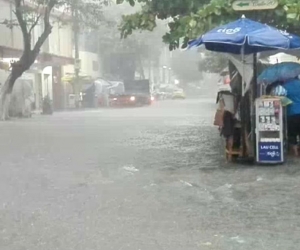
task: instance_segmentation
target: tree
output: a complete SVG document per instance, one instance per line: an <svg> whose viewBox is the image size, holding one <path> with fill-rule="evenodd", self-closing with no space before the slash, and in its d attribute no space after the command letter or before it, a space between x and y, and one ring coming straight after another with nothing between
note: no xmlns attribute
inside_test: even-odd
<svg viewBox="0 0 300 250"><path fill-rule="evenodd" d="M212 73L220 73L227 65L228 67L228 58L225 56L219 53L218 54L214 52L206 51L202 53L204 54L204 55L198 63L198 68L200 71Z"/></svg>
<svg viewBox="0 0 300 250"><path fill-rule="evenodd" d="M204 50L202 48L197 50L200 53L196 53L193 51L174 51L173 56L171 62L172 66L172 70L175 76L182 82L186 83L199 82L202 78L202 72L216 73L220 73L227 66L228 62L228 58L224 55L220 54L216 55L216 53Z"/></svg>
<svg viewBox="0 0 300 250"><path fill-rule="evenodd" d="M144 31L141 32L137 31L132 34L128 39L120 39L119 25L122 20L122 15L131 13L140 9L138 5L133 8L129 5L114 5L114 4L104 9L104 20L101 25L101 26L94 30L91 30L88 35L89 39L89 48L93 48L93 51L98 51L103 63L103 68L106 78L117 79L121 80L130 77L134 77L135 70L143 76L143 69L147 68L150 65L155 65L161 54L161 50L164 45L161 38L166 31L166 25L164 25L160 22L158 22L156 30L154 32Z"/></svg>
<svg viewBox="0 0 300 250"><path fill-rule="evenodd" d="M121 28L121 34L124 38L132 34L133 31L139 29L152 31L156 26L157 19L169 20L169 31L164 35L163 40L169 45L170 51L181 46L186 47L188 41L197 37L212 28L224 23L240 18L242 13L236 12L232 9L232 4L233 0L154 0L150 1L146 0L137 0L143 4L142 9L134 14L124 16ZM249 18L272 25L292 33L300 33L300 4L299 0L279 0L278 6L275 10L251 11L244 13ZM125 1L129 2L133 7L136 0L118 0L119 5Z"/></svg>
<svg viewBox="0 0 300 250"><path fill-rule="evenodd" d="M146 31L140 32L134 32L134 34L126 39L120 39L119 25L122 19L122 15L132 13L139 10L139 6L132 7L128 4L120 5L113 4L106 6L103 10L103 20L99 26L84 31L84 35L81 37L84 41L84 46L89 52L98 53L102 64L101 70L104 78L108 80L122 80L126 78L134 78L136 71L143 77L143 70L149 66L147 65L155 65L155 61L159 58L161 49L164 45L161 38L166 30L166 26L162 27L158 24L159 27L153 32Z"/></svg>
<svg viewBox="0 0 300 250"><path fill-rule="evenodd" d="M19 0L14 0L14 12L17 22L13 25L17 25L21 30L23 37L23 51L19 60L11 64L11 69L10 74L0 92L0 114L3 121L8 117L8 107L11 94L15 83L18 78L21 77L24 72L28 70L35 61L40 52L42 46L52 32L52 22L50 17L55 10L59 15L56 21L64 23L72 21L71 14L73 10L76 10L78 23L84 25L90 25L97 26L101 17L103 4L107 4L107 1L103 0L88 1L80 0L33 0L29 1ZM35 27L42 22L43 24L43 31L41 35L34 44L32 42L32 33Z"/></svg>
<svg viewBox="0 0 300 250"><path fill-rule="evenodd" d="M171 65L172 71L173 73L180 82L181 83L186 83L199 82L202 78L202 73L200 69L199 71L198 64L202 61L201 56L193 51L175 51L173 54L171 61ZM184 61L186 63L181 63Z"/></svg>
<svg viewBox="0 0 300 250"><path fill-rule="evenodd" d="M132 68L133 70L137 69L142 76L143 74L143 70L149 63L153 63L157 61L160 55L160 51L163 45L161 38L162 34L152 33L145 31L141 33L135 33L129 38L125 40L120 39L118 27L118 22L114 26L109 28L101 27L100 35L101 39L99 39L99 53L103 59L104 66L110 66L109 61L111 61L111 65L115 68L115 77L119 77L121 81L123 75L122 72L129 73L127 66L129 66L129 61L133 62L135 66ZM103 32L106 28L108 32ZM134 77L134 73L131 73L132 77ZM121 66L124 70L120 69Z"/></svg>

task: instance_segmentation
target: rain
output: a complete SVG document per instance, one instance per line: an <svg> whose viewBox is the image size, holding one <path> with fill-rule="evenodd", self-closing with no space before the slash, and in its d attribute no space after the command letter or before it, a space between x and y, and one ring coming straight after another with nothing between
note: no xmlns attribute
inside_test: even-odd
<svg viewBox="0 0 300 250"><path fill-rule="evenodd" d="M184 5L170 0L152 1L85 1L81 0L13 1L0 0L0 149L0 249L7 250L27 249L32 250L155 250L206 250L298 249L300 224L299 157L293 156L295 145L291 141L289 121L290 107L297 106L296 86L299 82L300 68L299 60L300 40L290 23L284 32L277 19L267 22L257 8L263 8L263 13L286 11L276 0L269 4L261 0L260 7L252 5L254 1L233 1L233 6L208 0L205 5L195 0L188 0ZM234 121L239 134L225 135L226 94L235 98ZM280 116L276 116L276 127L266 124L272 122L271 111L277 109L265 103L280 101ZM232 27L232 21L242 23L260 21L257 29L252 26L244 33L243 27ZM264 36L269 30L276 39L271 41ZM249 15L243 16L245 8L251 8ZM229 138L233 138L233 148L230 148ZM202 25L201 21L204 15L208 20ZM215 6L214 13L210 13L211 6ZM217 115L223 113L219 121ZM268 115L261 111L267 109Z"/></svg>

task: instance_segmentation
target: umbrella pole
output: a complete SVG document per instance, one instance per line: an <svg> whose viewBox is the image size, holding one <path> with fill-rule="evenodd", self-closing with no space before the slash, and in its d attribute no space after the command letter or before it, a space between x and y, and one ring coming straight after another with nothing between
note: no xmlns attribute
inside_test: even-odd
<svg viewBox="0 0 300 250"><path fill-rule="evenodd" d="M242 62L243 66L242 82L242 95L240 107L241 113L241 129L242 147L242 157L245 158L246 156L246 140L245 136L246 124L245 125L246 121L245 117L246 115L245 108L246 110L245 101L245 76L244 78L245 72L245 66L244 68L245 59L244 46L242 46L241 51Z"/></svg>
<svg viewBox="0 0 300 250"><path fill-rule="evenodd" d="M252 90L252 94L251 113L251 131L252 149L254 158L256 158L256 132L255 134L256 127L256 120L255 105L255 101L258 95L257 82L257 53L254 53L253 56L253 75Z"/></svg>

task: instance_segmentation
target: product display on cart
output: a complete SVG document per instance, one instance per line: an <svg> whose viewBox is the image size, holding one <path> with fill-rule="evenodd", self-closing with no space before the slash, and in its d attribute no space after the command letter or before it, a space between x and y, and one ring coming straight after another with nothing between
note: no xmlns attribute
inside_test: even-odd
<svg viewBox="0 0 300 250"><path fill-rule="evenodd" d="M284 162L284 115L283 109L280 98L260 98L256 100L256 154L256 159L257 163L276 164Z"/></svg>

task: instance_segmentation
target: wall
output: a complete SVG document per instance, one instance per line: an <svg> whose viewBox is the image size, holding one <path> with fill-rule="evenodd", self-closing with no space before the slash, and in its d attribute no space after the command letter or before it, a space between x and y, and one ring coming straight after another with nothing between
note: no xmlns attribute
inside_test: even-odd
<svg viewBox="0 0 300 250"><path fill-rule="evenodd" d="M9 74L9 71L4 70L0 69L0 83L2 86L5 82Z"/></svg>
<svg viewBox="0 0 300 250"><path fill-rule="evenodd" d="M0 27L0 46L13 47L18 49L22 49L23 47L23 42L22 35L21 31L19 27L14 27L12 30L6 27L6 25L1 24ZM2 21L6 19L9 20L16 20L15 15L11 12L10 3L6 1L2 0L0 0L0 20Z"/></svg>
<svg viewBox="0 0 300 250"><path fill-rule="evenodd" d="M87 76L91 77L95 79L101 77L102 75L101 65L99 61L98 55L90 52L81 51L80 50L79 55L81 62L81 67L79 75L82 76ZM63 77L68 75L72 76L73 75L74 77L74 65L66 65L62 67L62 75Z"/></svg>
<svg viewBox="0 0 300 250"><path fill-rule="evenodd" d="M73 44L72 35L72 27L70 24L66 24L62 25L61 23L57 22L56 18L52 15L51 20L53 27L52 32L42 48L42 52L45 52L57 55L68 57L72 57ZM15 26L12 30L5 26L7 25L0 24L0 46L10 47L21 50L23 49L23 40L22 33L19 27ZM9 2L4 0L0 0L0 21L6 20L14 20L16 23L16 18L12 11L11 7L14 8ZM38 25L34 28L32 36L32 40L33 44L35 43L43 31L43 20L41 19Z"/></svg>
<svg viewBox="0 0 300 250"><path fill-rule="evenodd" d="M101 69L99 59L97 54L89 52L84 51L80 51L79 54L79 56L81 60L81 69L80 74L82 75L91 76L92 78L96 78L101 76Z"/></svg>
<svg viewBox="0 0 300 250"><path fill-rule="evenodd" d="M62 25L59 23L55 23L53 26L52 32L49 37L49 53L58 55L66 57L72 57L73 45L73 35L72 28L70 24Z"/></svg>
<svg viewBox="0 0 300 250"><path fill-rule="evenodd" d="M29 73L24 73L20 79L27 79L32 81L33 92L34 94L35 100L35 104L37 109L41 109L42 107L42 99L43 97L42 92L42 88L43 86L41 82L41 74L39 73L33 73L27 72ZM10 72L0 69L0 82L2 86L5 82Z"/></svg>
<svg viewBox="0 0 300 250"><path fill-rule="evenodd" d="M66 24L62 25L54 18L56 17L51 17L50 19L53 24L52 32L51 33L48 38L43 45L41 51L43 52L52 54L67 57L72 57L73 46L72 33L72 28L70 24ZM38 39L39 37L42 33L44 29L43 23L41 20L38 25L34 28L34 31L32 36L33 42L34 44Z"/></svg>
<svg viewBox="0 0 300 250"><path fill-rule="evenodd" d="M62 68L59 66L56 66L52 67L52 81L53 99L53 106L54 110L63 110L65 107L65 91L64 86L61 81L62 75Z"/></svg>

